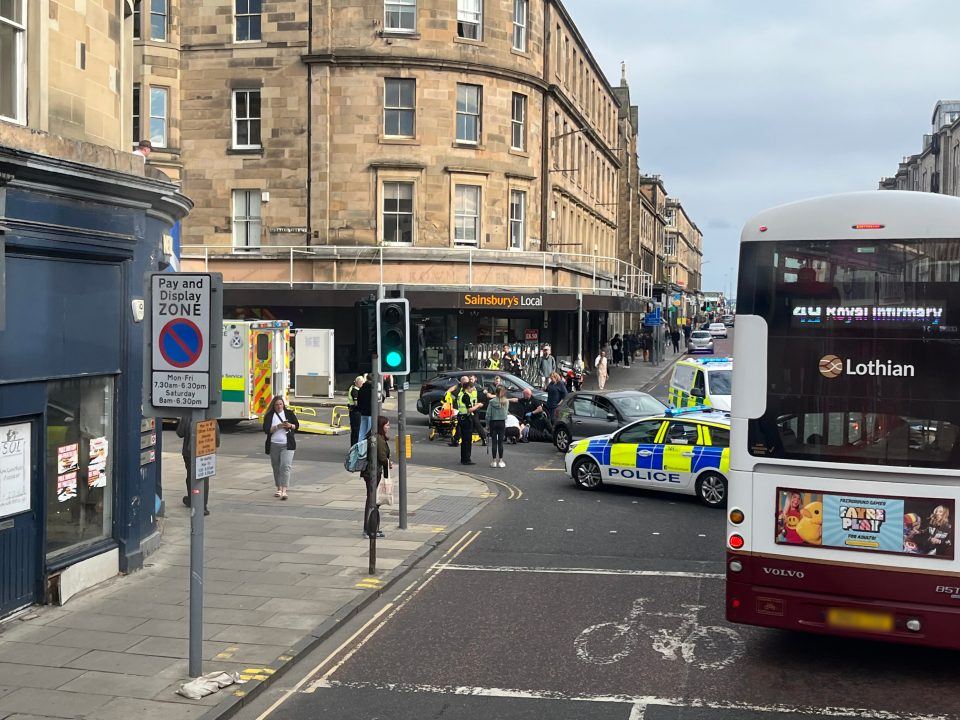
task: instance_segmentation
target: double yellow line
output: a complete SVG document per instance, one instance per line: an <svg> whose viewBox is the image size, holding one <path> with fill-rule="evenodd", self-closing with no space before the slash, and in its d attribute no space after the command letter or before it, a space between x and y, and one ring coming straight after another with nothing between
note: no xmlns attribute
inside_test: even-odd
<svg viewBox="0 0 960 720"><path fill-rule="evenodd" d="M508 493L507 500L519 500L523 495L523 491L518 487L506 482L485 476L478 475L476 476L487 482L495 484L505 489Z"/></svg>

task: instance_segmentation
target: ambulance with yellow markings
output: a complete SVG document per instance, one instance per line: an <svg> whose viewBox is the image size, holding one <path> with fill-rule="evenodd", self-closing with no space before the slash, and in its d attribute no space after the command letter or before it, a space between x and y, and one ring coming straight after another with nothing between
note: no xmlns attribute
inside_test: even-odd
<svg viewBox="0 0 960 720"><path fill-rule="evenodd" d="M715 408L696 407L684 409L673 409L664 414L636 421L610 434L592 437L574 442L565 456L566 471L578 486L584 489L595 490L605 483L694 495L709 507L722 507L726 504L729 464L730 414Z"/></svg>
<svg viewBox="0 0 960 720"><path fill-rule="evenodd" d="M675 363L669 385L668 404L673 407L682 408L702 406L711 407L730 412L731 406L732 358L685 358Z"/></svg>
<svg viewBox="0 0 960 720"><path fill-rule="evenodd" d="M235 422L260 418L267 410L273 397L278 396L287 397L290 386L290 337L292 322L284 320L260 320L254 321L224 320L222 346L222 420Z"/></svg>

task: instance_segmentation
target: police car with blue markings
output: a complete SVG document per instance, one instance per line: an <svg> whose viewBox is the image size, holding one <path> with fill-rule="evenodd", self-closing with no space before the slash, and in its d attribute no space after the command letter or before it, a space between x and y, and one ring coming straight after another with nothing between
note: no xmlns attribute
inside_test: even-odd
<svg viewBox="0 0 960 720"><path fill-rule="evenodd" d="M711 507L723 507L727 499L727 479L729 468L730 413L703 406L691 408L673 409L664 414L636 421L610 434L592 437L574 442L565 456L566 471L580 488L593 490L605 483L696 495L703 503Z"/></svg>

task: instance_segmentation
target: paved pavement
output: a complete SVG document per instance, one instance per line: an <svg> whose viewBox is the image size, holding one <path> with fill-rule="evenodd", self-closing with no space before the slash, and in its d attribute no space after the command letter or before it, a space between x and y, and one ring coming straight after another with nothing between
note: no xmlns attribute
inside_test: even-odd
<svg viewBox="0 0 960 720"><path fill-rule="evenodd" d="M485 484L459 472L411 466L409 480L409 530L396 531L396 517L387 513L382 522L387 538L378 542L378 575L367 576L367 543L359 536L364 487L359 477L345 472L339 463L296 458L289 502L275 500L268 462L263 456L235 457L221 451L207 523L204 645L204 671L238 670L252 682L237 689L244 695L283 669L384 590L439 541L493 495ZM217 716L217 711L240 699L229 689L200 701L190 701L173 693L187 677L189 511L181 505L183 464L178 454L165 453L163 482L168 504L161 547L138 573L114 579L58 607L36 608L24 617L0 625L0 720L37 720L41 718L83 718L87 720L175 720Z"/></svg>

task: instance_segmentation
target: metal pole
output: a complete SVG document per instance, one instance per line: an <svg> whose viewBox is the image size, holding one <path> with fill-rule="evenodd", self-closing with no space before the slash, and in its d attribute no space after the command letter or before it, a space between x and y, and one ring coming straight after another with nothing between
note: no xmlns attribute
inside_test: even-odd
<svg viewBox="0 0 960 720"><path fill-rule="evenodd" d="M202 675L202 658L203 598L204 568L203 560L204 538L204 507L203 480L196 479L196 450L197 422L203 418L203 412L193 411L189 417L190 428L189 461L191 525L190 548L190 587L189 610L189 675L194 678Z"/></svg>
<svg viewBox="0 0 960 720"><path fill-rule="evenodd" d="M398 445L399 454L398 463L399 497L399 530L407 530L407 474L406 451L406 415L405 406L406 382L409 376L402 376L401 381L397 386L398 408L398 431L400 441ZM400 284L399 293L401 298L405 296L404 286ZM408 364L411 359L407 358Z"/></svg>
<svg viewBox="0 0 960 720"><path fill-rule="evenodd" d="M582 292L577 292L577 352L582 358L584 354L582 333L583 327L583 299Z"/></svg>

